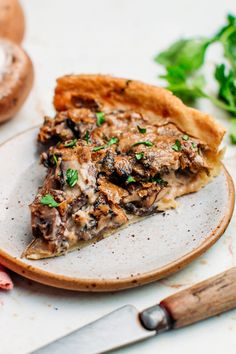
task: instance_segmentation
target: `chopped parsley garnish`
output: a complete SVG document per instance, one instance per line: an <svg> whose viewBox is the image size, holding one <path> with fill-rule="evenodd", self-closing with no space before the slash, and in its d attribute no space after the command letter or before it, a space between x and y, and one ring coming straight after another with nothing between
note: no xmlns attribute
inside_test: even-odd
<svg viewBox="0 0 236 354"><path fill-rule="evenodd" d="M151 147L153 146L153 143L149 141L140 141L138 142L137 142L133 144L132 143L132 147L139 145L145 145Z"/></svg>
<svg viewBox="0 0 236 354"><path fill-rule="evenodd" d="M136 160L141 160L143 158L144 154L143 152L139 152L141 153L136 153L135 156Z"/></svg>
<svg viewBox="0 0 236 354"><path fill-rule="evenodd" d="M193 142L192 141L192 145L193 149L196 149L197 148L197 144Z"/></svg>
<svg viewBox="0 0 236 354"><path fill-rule="evenodd" d="M84 138L88 145L89 141L90 143L90 138L89 131L87 130Z"/></svg>
<svg viewBox="0 0 236 354"><path fill-rule="evenodd" d="M145 134L146 132L146 128L141 128L138 124L137 126L138 130L141 134Z"/></svg>
<svg viewBox="0 0 236 354"><path fill-rule="evenodd" d="M172 148L173 150L178 152L182 150L181 142L177 139L175 142L176 143L172 145Z"/></svg>
<svg viewBox="0 0 236 354"><path fill-rule="evenodd" d="M64 143L64 146L67 147L72 148L76 146L77 140L78 139L75 139L71 140L67 142Z"/></svg>
<svg viewBox="0 0 236 354"><path fill-rule="evenodd" d="M102 146L98 146L93 148L93 152L96 152L100 150L104 149L108 146L106 145L100 145Z"/></svg>
<svg viewBox="0 0 236 354"><path fill-rule="evenodd" d="M57 207L59 206L59 202L58 204L54 199L52 195L48 194L47 194L41 198L40 203L44 205L46 205L52 208L53 207Z"/></svg>
<svg viewBox="0 0 236 354"><path fill-rule="evenodd" d="M104 149L112 145L117 143L119 141L117 137L112 137L108 142L107 144L95 147L93 149L94 152Z"/></svg>
<svg viewBox="0 0 236 354"><path fill-rule="evenodd" d="M136 182L135 178L131 176L128 176L127 180L126 181L127 183L131 183Z"/></svg>
<svg viewBox="0 0 236 354"><path fill-rule="evenodd" d="M158 175L154 177L150 180L153 182L155 182L162 186L167 186L168 184L168 182L164 180L159 176Z"/></svg>
<svg viewBox="0 0 236 354"><path fill-rule="evenodd" d="M118 138L116 137L112 137L108 142L108 144L106 145L110 146L117 143L118 142Z"/></svg>
<svg viewBox="0 0 236 354"><path fill-rule="evenodd" d="M102 112L98 112L96 113L97 121L97 126L100 127L105 121L105 114Z"/></svg>
<svg viewBox="0 0 236 354"><path fill-rule="evenodd" d="M53 156L53 160L55 164L56 166L58 162L58 159L56 155L54 153Z"/></svg>
<svg viewBox="0 0 236 354"><path fill-rule="evenodd" d="M187 141L189 140L189 136L186 134L185 134L182 136L182 140Z"/></svg>
<svg viewBox="0 0 236 354"><path fill-rule="evenodd" d="M66 174L66 181L67 183L71 188L75 186L78 180L78 171L73 169L67 169Z"/></svg>

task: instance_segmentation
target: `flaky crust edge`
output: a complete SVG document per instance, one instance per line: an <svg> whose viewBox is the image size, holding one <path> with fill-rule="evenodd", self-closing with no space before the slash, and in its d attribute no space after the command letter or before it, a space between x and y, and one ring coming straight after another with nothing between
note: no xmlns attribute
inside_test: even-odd
<svg viewBox="0 0 236 354"><path fill-rule="evenodd" d="M85 99L91 99L96 101L102 109L130 109L145 114L151 119L159 120L161 125L168 122L172 122L184 132L198 139L207 144L211 151L217 151L220 144L225 133L225 129L219 124L209 115L187 106L178 98L166 89L150 85L139 81L113 77L106 75L84 74L82 75L69 75L61 77L57 79L57 85L55 89L54 102L55 110L60 111L74 107L72 97L81 97Z"/></svg>

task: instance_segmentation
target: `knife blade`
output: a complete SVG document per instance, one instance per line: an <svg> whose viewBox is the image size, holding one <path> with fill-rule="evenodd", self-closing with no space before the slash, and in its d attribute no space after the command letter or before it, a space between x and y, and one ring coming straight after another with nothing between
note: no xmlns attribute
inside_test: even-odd
<svg viewBox="0 0 236 354"><path fill-rule="evenodd" d="M77 354L98 354L149 338L155 335L171 329L183 327L231 309L236 307L236 266L218 275L179 292L163 300L159 305L155 305L139 313L139 312L133 305L126 305L91 323L49 344L34 352L34 354L65 354L70 353Z"/></svg>
<svg viewBox="0 0 236 354"><path fill-rule="evenodd" d="M44 354L73 353L90 354L101 353L130 343L131 342L136 342L155 335L156 331L148 331L142 326L139 320L139 312L133 305L126 305L95 321L83 327L79 331L75 331L64 337L35 352L35 354Z"/></svg>

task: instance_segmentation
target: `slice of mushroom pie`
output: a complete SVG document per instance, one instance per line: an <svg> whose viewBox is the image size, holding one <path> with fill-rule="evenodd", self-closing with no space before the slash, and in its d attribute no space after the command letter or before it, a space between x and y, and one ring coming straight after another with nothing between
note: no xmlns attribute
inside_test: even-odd
<svg viewBox="0 0 236 354"><path fill-rule="evenodd" d="M139 82L98 75L80 75L59 77L55 93L54 104L58 114L52 119L47 117L39 133L38 139L42 143L50 146L47 152L42 153L41 159L47 170L47 175L44 183L30 207L32 216L32 231L34 239L24 252L25 257L35 259L57 256L101 239L138 218L171 208L176 208L176 197L197 191L219 173L221 167L219 146L225 131L209 116L186 106L168 91Z"/></svg>

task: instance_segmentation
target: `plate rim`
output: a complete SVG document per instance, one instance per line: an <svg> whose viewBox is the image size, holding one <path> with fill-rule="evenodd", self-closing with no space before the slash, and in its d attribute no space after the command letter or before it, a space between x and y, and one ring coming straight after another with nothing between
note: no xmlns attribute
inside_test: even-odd
<svg viewBox="0 0 236 354"><path fill-rule="evenodd" d="M131 276L119 279L115 278L108 279L78 278L52 273L35 267L25 263L19 259L0 249L0 261L2 265L24 277L40 283L58 288L77 291L94 292L104 292L124 290L153 282L170 275L180 270L208 250L222 236L230 221L234 210L235 194L234 184L232 178L222 162L223 174L224 173L226 178L229 195L227 209L225 214L217 226L209 235L206 240L197 247L183 256L169 263L162 267L135 276ZM29 128L17 134L0 144L0 148L12 140L32 130L36 129L39 125Z"/></svg>

